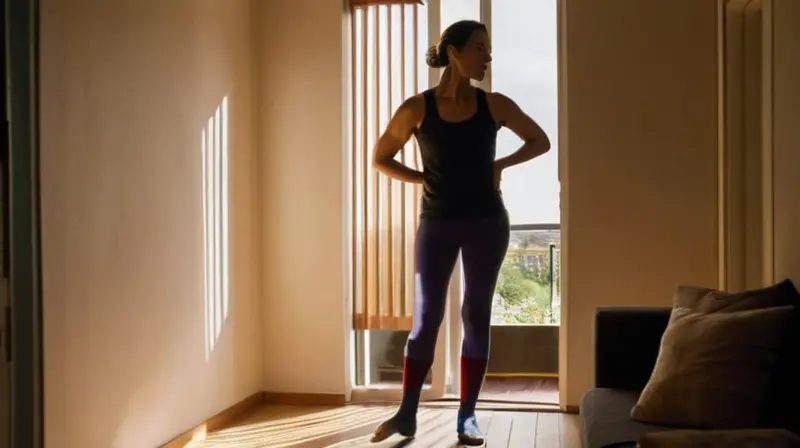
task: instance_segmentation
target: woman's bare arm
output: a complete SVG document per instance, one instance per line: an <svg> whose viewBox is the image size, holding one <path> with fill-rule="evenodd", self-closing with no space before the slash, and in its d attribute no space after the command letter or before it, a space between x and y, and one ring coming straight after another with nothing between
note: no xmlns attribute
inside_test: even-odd
<svg viewBox="0 0 800 448"><path fill-rule="evenodd" d="M514 101L500 93L490 93L489 98L489 105L492 113L499 125L507 127L522 139L524 143L517 151L505 157L496 160L496 167L501 170L525 162L548 152L551 146L550 141L543 129L530 117L522 111Z"/></svg>
<svg viewBox="0 0 800 448"><path fill-rule="evenodd" d="M412 169L395 159L396 154L403 148L410 138L414 131L419 125L424 115L424 99L420 96L415 96L406 100L397 110L379 139L375 148L373 158L373 166L385 175L404 182L422 184L423 180L422 172Z"/></svg>

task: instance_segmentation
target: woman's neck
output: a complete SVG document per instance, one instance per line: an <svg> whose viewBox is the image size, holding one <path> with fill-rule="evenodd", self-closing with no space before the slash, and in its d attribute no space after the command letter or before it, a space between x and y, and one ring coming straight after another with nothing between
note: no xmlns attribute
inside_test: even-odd
<svg viewBox="0 0 800 448"><path fill-rule="evenodd" d="M473 88L468 77L461 76L456 70L449 66L445 70L436 89L437 96L447 98L452 100L456 103L466 103L471 101L474 95Z"/></svg>

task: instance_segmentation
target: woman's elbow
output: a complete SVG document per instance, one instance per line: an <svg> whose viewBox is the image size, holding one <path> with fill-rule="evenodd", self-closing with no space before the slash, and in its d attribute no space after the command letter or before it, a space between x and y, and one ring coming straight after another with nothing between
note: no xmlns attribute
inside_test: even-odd
<svg viewBox="0 0 800 448"><path fill-rule="evenodd" d="M551 148L551 143L548 137L544 136L541 140L541 148L540 150L542 154L549 152Z"/></svg>
<svg viewBox="0 0 800 448"><path fill-rule="evenodd" d="M529 140L527 145L529 149L531 156L536 157L544 154L548 152L551 148L551 143L549 138L545 135Z"/></svg>
<svg viewBox="0 0 800 448"><path fill-rule="evenodd" d="M534 139L533 144L536 153L539 155L547 153L551 148L551 143L549 137L544 133L542 133Z"/></svg>
<svg viewBox="0 0 800 448"><path fill-rule="evenodd" d="M372 167L377 170L382 172L385 168L387 164L387 158L379 155L375 154L372 159Z"/></svg>

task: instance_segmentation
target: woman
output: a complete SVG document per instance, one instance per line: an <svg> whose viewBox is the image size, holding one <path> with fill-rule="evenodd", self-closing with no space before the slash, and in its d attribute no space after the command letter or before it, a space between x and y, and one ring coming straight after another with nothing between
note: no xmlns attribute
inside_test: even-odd
<svg viewBox="0 0 800 448"><path fill-rule="evenodd" d="M444 315L448 283L460 250L462 255L465 286L461 311L464 331L461 362L461 398L457 421L458 440L464 445L479 445L484 442L475 415L475 409L487 366L492 302L497 278L509 241L509 223L499 187L503 170L532 159L548 151L551 146L545 132L510 99L498 93L488 93L471 85L470 80L482 81L491 60L490 41L485 25L474 21L459 21L445 30L438 45L431 48L427 55L428 66L435 68L447 67L437 87L408 99L398 108L376 146L372 165L382 173L400 181L423 184L424 190L415 250L416 282L415 311L412 330L407 341L403 377L403 400L396 414L377 428L372 441L381 441L394 434L413 437L416 431L416 414L424 380L433 362L436 339ZM524 144L511 155L495 160L496 134L503 125L523 139ZM422 173L410 168L394 159L413 133L419 143L423 165Z"/></svg>

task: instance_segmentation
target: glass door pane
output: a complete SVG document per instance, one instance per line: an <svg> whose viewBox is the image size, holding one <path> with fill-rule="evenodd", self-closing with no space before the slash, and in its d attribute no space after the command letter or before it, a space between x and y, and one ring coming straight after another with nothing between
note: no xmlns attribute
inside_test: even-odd
<svg viewBox="0 0 800 448"><path fill-rule="evenodd" d="M480 0L441 0L441 19L440 23L442 32L449 26L454 23L461 20L480 20Z"/></svg>
<svg viewBox="0 0 800 448"><path fill-rule="evenodd" d="M559 276L557 270L560 266L560 186L558 174L558 117L557 0L541 0L520 3L514 0L493 0L493 89L510 97L528 114L544 128L552 143L551 151L531 162L507 170L503 177L503 194L512 224L511 246L499 280L493 320L494 325L558 325L560 314ZM498 157L514 152L521 144L519 138L506 128L498 134Z"/></svg>
<svg viewBox="0 0 800 448"><path fill-rule="evenodd" d="M503 177L503 195L513 225L524 224L556 224L560 222L560 185L558 177L558 96L556 0L519 1L515 0L492 0L492 44L493 48L492 77L492 89L512 98L524 111L540 124L550 138L552 145L551 151L529 163L507 170ZM518 149L521 143L516 135L504 127L498 137L498 158L507 155Z"/></svg>
<svg viewBox="0 0 800 448"><path fill-rule="evenodd" d="M560 322L560 184L558 174L558 69L557 0L484 0L491 2L491 32L493 55L491 89L510 97L545 130L553 145L550 152L530 162L509 169L503 174L502 191L512 226L510 244L498 281L494 302L491 333L492 345L484 397L516 401L531 401L531 391L536 390L536 401L558 404L558 326ZM512 132L504 127L498 134L497 148L499 158L517 150L523 142Z"/></svg>

